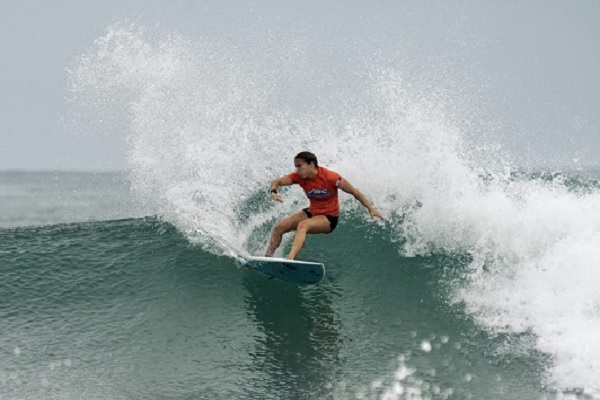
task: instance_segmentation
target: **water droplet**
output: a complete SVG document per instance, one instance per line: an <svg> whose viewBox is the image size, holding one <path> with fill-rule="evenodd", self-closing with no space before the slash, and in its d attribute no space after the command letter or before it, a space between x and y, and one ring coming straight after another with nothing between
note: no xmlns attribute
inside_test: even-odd
<svg viewBox="0 0 600 400"><path fill-rule="evenodd" d="M430 352L432 349L431 343L429 341L425 340L423 342L422 340L420 347L422 351L426 352Z"/></svg>

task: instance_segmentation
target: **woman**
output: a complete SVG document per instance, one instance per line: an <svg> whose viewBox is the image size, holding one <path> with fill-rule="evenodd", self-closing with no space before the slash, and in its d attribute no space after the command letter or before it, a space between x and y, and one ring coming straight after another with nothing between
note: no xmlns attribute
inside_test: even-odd
<svg viewBox="0 0 600 400"><path fill-rule="evenodd" d="M300 253L306 238L306 234L324 234L331 233L337 226L339 214L338 188L354 196L369 211L370 217L384 219L382 215L375 209L358 189L354 187L337 173L326 168L318 166L317 156L310 152L301 152L294 158L295 172L273 180L270 188L273 199L282 203L282 197L277 191L277 187L298 184L303 188L310 202L310 206L283 219L275 225L265 255L269 257L273 255L275 251L281 243L282 237L285 233L295 230L296 234L291 250L287 258L293 260Z"/></svg>

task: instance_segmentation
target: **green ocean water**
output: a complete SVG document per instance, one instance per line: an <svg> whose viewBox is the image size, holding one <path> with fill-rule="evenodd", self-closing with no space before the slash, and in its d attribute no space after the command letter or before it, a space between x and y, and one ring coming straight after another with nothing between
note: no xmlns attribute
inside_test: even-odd
<svg viewBox="0 0 600 400"><path fill-rule="evenodd" d="M193 245L172 226L153 218L147 218L0 229L0 319L2 326L0 337L0 394L2 399L388 399L400 398L489 399L553 398L552 391L544 389L542 376L549 359L525 346L519 354L502 354L497 347L511 338L494 337L477 327L459 305L449 305L447 294L462 260L444 256L401 258L380 229L366 227L358 221L344 220L336 234L309 238L304 258L323 260L327 266L326 282L312 287L297 287L242 268L232 258L210 254ZM528 341L522 335L512 340Z"/></svg>

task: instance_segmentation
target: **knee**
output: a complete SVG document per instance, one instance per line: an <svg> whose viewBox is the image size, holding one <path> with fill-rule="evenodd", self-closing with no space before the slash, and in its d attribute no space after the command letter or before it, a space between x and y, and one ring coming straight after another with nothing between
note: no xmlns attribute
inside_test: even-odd
<svg viewBox="0 0 600 400"><path fill-rule="evenodd" d="M308 229L309 224L308 220L306 220L299 223L296 230L299 231L306 232Z"/></svg>

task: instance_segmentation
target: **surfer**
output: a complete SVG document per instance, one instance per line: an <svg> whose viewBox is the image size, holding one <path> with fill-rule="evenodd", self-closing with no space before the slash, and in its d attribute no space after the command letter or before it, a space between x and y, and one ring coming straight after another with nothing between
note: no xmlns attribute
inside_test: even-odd
<svg viewBox="0 0 600 400"><path fill-rule="evenodd" d="M296 172L283 176L272 181L270 188L271 195L274 200L282 202L282 196L277 192L278 187L297 184L302 187L310 202L310 206L283 219L275 225L265 255L271 257L280 244L284 234L294 230L296 233L291 250L286 258L293 260L300 252L304 244L307 234L327 234L333 232L337 225L339 216L338 188L352 195L366 208L372 218L385 219L369 202L361 192L344 179L338 173L318 165L317 157L313 153L305 151L295 155L294 162Z"/></svg>

